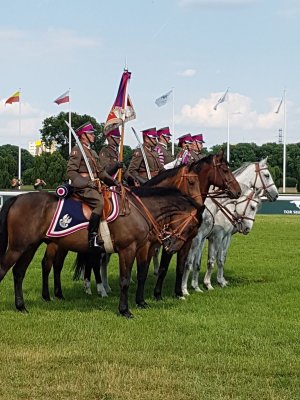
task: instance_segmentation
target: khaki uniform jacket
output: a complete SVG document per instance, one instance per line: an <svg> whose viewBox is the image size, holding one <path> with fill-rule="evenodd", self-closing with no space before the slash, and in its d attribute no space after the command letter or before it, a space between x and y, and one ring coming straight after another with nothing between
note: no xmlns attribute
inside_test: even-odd
<svg viewBox="0 0 300 400"><path fill-rule="evenodd" d="M191 150L190 153L190 159L189 163L191 163L195 161L197 161L205 157L205 155L201 153L196 152L193 150Z"/></svg>
<svg viewBox="0 0 300 400"><path fill-rule="evenodd" d="M87 167L84 160L80 150L77 145L72 148L67 167L67 175L75 189L76 193L91 207L92 207L94 212L100 215L102 214L103 203L102 194L99 193L97 189L89 188L88 185L90 178ZM100 163L99 158L97 154L94 150L90 149L83 145L83 148L88 159L95 180L96 178L103 179L104 167Z"/></svg>
<svg viewBox="0 0 300 400"><path fill-rule="evenodd" d="M160 143L158 143L155 148L155 152L156 150L159 155L159 158L161 163L163 166L173 161L174 159L174 158L171 153L171 151L162 144Z"/></svg>
<svg viewBox="0 0 300 400"><path fill-rule="evenodd" d="M128 173L132 175L134 178L141 177L148 180L147 172L142 153L141 149L137 148L134 152L128 169ZM152 150L147 147L143 145L146 156L148 163L151 176L152 177L156 176L159 172L163 170L163 166L160 162L158 153L156 151Z"/></svg>
<svg viewBox="0 0 300 400"><path fill-rule="evenodd" d="M101 165L102 165L109 174L113 175L118 171L118 167L115 165L117 164L119 155L117 146L105 145L100 151L99 156Z"/></svg>

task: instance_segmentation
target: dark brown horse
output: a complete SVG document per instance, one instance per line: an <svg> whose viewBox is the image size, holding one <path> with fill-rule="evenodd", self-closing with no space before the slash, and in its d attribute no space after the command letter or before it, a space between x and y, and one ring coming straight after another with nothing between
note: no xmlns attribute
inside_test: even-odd
<svg viewBox="0 0 300 400"><path fill-rule="evenodd" d="M180 191L161 188L143 188L134 190L142 197L143 205L136 196L129 191L127 195L130 203L130 213L119 217L109 225L115 251L119 254L120 282L120 293L119 312L128 318L132 315L128 307L128 291L132 267L135 257L140 257L148 251L149 243L159 236L170 252L177 252L183 244L194 237L201 222L203 207L199 207L190 197L183 195ZM15 294L15 304L18 311L26 311L23 295L22 284L27 268L40 244L44 241L48 241L46 233L50 225L57 206L57 197L52 194L40 192L24 194L10 199L4 204L0 214L0 282L13 265L13 270ZM86 253L88 249L87 230L84 229L63 237L50 239L62 249Z"/></svg>

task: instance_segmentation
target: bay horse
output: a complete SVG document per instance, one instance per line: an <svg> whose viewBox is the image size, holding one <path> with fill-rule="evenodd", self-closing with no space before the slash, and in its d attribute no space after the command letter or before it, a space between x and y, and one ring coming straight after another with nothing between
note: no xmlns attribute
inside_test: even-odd
<svg viewBox="0 0 300 400"><path fill-rule="evenodd" d="M130 204L130 213L119 217L114 221L110 223L110 232L114 245L114 249L119 255L120 283L120 291L119 310L120 314L128 318L132 316L128 306L128 291L132 266L135 258L148 251L149 241L153 236L158 237L170 253L178 251L183 244L191 239L196 233L200 224L204 207L199 207L197 203L176 189L152 188L135 189L136 194L127 191L127 198ZM13 266L13 271L15 295L15 305L18 311L27 311L24 302L22 285L27 268L40 244L44 241L48 241L46 233L50 225L57 206L58 200L54 194L44 192L23 194L9 199L5 203L0 213L0 283L9 269ZM87 229L82 229L67 236L50 239L65 251L88 252ZM142 263L138 272L143 276Z"/></svg>
<svg viewBox="0 0 300 400"><path fill-rule="evenodd" d="M226 212L226 205L230 203L230 199L212 199L208 198L205 202L206 209L203 215L203 222L200 227L196 236L193 240L189 253L186 260L182 284L182 288L184 296L189 295L188 288L188 280L191 270L192 272L192 276L191 287L197 292L202 292L199 286L199 275L201 264L201 258L202 254L208 234L213 229L215 216L221 208L225 208ZM267 158L266 158L256 162L248 162L244 163L237 169L233 173L240 185L245 185L256 190L263 189L263 195L271 202L276 201L279 194L267 164ZM205 282L204 287L208 288Z"/></svg>

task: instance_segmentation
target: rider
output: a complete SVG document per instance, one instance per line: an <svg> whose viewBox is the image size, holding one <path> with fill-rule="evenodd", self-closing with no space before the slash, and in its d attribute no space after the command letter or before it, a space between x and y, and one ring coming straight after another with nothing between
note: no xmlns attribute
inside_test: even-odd
<svg viewBox="0 0 300 400"><path fill-rule="evenodd" d="M164 169L159 159L159 155L154 149L157 143L157 133L156 128L152 128L141 131L143 135L143 142L142 146L144 150L149 168L151 178L157 175L161 171ZM140 184L144 183L149 179L147 173L146 167L141 148L137 147L135 150L128 169L128 173Z"/></svg>
<svg viewBox="0 0 300 400"><path fill-rule="evenodd" d="M76 135L78 136L85 154L89 162L93 176L92 180L89 175L88 169L78 145L74 146L71 151L67 167L67 175L71 182L78 196L92 208L92 212L88 228L88 235L89 247L93 248L96 247L104 251L104 242L98 235L98 230L103 208L103 198L100 189L100 179L109 186L118 186L118 184L104 169L100 163L99 157L95 151L90 148L95 139L95 130L93 126L89 121L79 127L76 131Z"/></svg>
<svg viewBox="0 0 300 400"><path fill-rule="evenodd" d="M158 130L157 131L158 138L158 142L155 148L155 151L159 154L159 158L162 165L168 164L174 160L174 156L172 155L170 150L168 148L172 135L171 135L169 127L165 127Z"/></svg>
<svg viewBox="0 0 300 400"><path fill-rule="evenodd" d="M120 133L119 128L116 128L106 133L106 139L108 143L107 145L103 146L99 154L100 161L103 166L109 175L113 176L117 173L118 169L123 168L123 162L118 161L119 155L119 146L121 137Z"/></svg>
<svg viewBox="0 0 300 400"><path fill-rule="evenodd" d="M193 142L191 145L191 152L190 150L191 157L190 162L197 161L205 157L205 154L202 153L203 147L203 143L205 143L203 139L203 135L201 134L195 134L197 135L192 135Z"/></svg>
<svg viewBox="0 0 300 400"><path fill-rule="evenodd" d="M188 133L178 138L178 147L182 147L178 154L176 158L178 160L178 164L189 164L191 156L190 152L190 148L193 142L193 141L192 137L190 133Z"/></svg>

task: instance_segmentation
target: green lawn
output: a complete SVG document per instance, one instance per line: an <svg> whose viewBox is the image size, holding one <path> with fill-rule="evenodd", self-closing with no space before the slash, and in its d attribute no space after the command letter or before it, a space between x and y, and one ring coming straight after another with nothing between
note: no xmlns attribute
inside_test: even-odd
<svg viewBox="0 0 300 400"><path fill-rule="evenodd" d="M29 314L25 315L14 312L13 284L11 271L0 285L0 338L0 400L23 399L72 399L76 400L149 399L181 400L190 399L265 399L288 400L300 398L300 317L300 248L299 244L300 220L297 216L267 216L259 215L252 231L247 237L234 235L224 274L231 284L226 290L218 287L213 291L200 294L192 293L186 301L173 299L174 263L166 279L163 303L152 300L154 279L152 266L147 284L146 298L152 308L138 311L134 306L135 283L130 286L130 305L135 317L132 321L117 316L118 296L118 278L117 255L113 260L110 270L110 282L114 293L107 299L98 298L93 284L94 296L88 297L83 293L82 282L73 282L71 266L75 254L69 254L63 273L63 289L66 300L47 303L41 300L41 270L40 263L44 248L38 252L28 271L24 283L24 295Z"/></svg>

